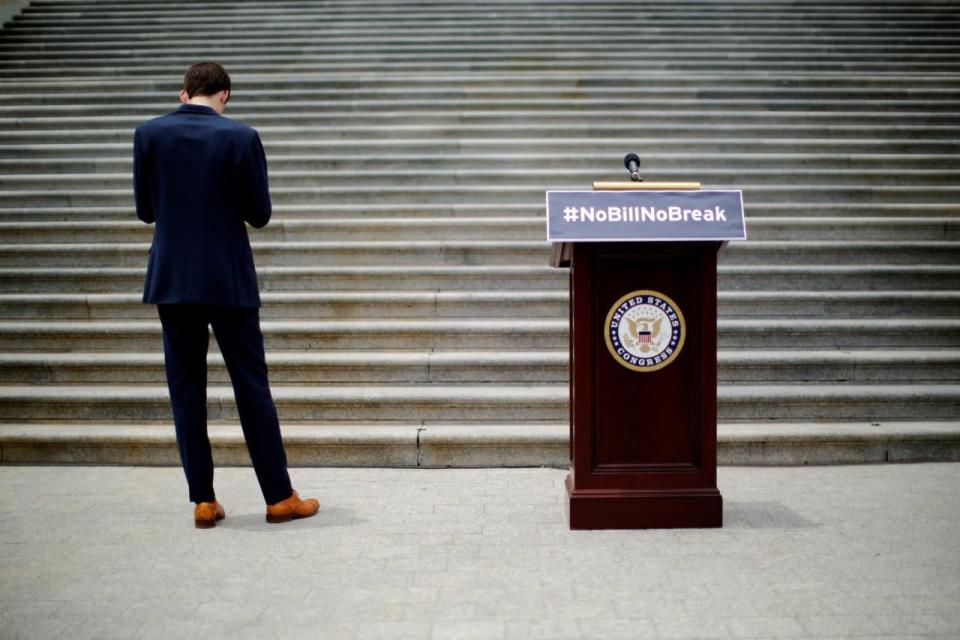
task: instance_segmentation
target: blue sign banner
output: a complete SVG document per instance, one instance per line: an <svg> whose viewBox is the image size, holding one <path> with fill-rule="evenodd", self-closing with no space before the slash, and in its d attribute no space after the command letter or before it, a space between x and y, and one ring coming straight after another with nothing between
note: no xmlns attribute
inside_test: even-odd
<svg viewBox="0 0 960 640"><path fill-rule="evenodd" d="M742 192L737 190L663 191L638 191L550 191L546 193L547 217L547 240L555 242L600 241L643 241L744 240L746 236L743 212Z"/></svg>

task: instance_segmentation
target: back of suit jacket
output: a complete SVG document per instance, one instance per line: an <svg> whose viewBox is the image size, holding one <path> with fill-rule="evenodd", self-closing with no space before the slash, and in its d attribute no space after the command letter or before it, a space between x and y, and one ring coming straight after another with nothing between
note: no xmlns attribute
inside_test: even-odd
<svg viewBox="0 0 960 640"><path fill-rule="evenodd" d="M143 301L152 304L199 304L246 307L260 307L260 299L254 264L245 222L259 228L268 223L271 213L265 154L256 130L219 115L213 108L185 103L178 110L140 125L134 135L134 186L137 216L146 223L157 223L150 252Z"/></svg>

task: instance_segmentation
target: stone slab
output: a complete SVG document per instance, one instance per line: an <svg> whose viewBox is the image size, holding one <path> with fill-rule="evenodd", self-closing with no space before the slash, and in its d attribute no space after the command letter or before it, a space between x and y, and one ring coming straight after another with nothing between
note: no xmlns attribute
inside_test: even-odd
<svg viewBox="0 0 960 640"><path fill-rule="evenodd" d="M789 468L721 467L717 482L724 496L724 528L701 530L569 531L564 514L563 469L292 469L292 480L302 494L320 497L322 511L314 518L276 526L264 522L262 499L251 469L218 469L215 488L228 516L212 530L194 530L182 472L174 468L0 466L0 611L4 638L163 638L178 637L388 639L492 638L545 639L899 637L955 639L960 633L956 603L960 593L960 503L956 500L960 463Z"/></svg>
<svg viewBox="0 0 960 640"><path fill-rule="evenodd" d="M383 424L296 424L283 427L285 444L292 466L483 467L540 466L566 468L569 460L569 427L563 423L523 424L449 424L428 422ZM718 432L718 463L722 465L766 465L777 466L939 461L960 461L960 422L892 422L876 423L719 424ZM0 425L0 462L11 464L81 464L180 465L171 424L114 425L76 424L29 424L25 425ZM212 425L209 432L218 465L249 465L239 425Z"/></svg>

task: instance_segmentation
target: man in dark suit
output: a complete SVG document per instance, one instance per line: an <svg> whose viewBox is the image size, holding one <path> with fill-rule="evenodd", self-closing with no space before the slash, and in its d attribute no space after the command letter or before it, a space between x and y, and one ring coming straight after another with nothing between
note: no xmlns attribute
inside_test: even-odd
<svg viewBox="0 0 960 640"><path fill-rule="evenodd" d="M134 135L134 185L137 216L146 223L156 223L148 264L143 301L157 306L163 330L165 364L179 451L187 479L197 527L208 528L224 517L223 507L216 501L213 485L213 464L206 422L206 360L209 338L208 327L212 326L232 382L243 433L267 507L267 521L278 522L314 515L320 506L316 499L301 500L291 485L275 406L270 392L259 315L260 300L253 258L245 223L260 229L272 217L265 155L256 130L222 116L230 96L230 77L217 63L197 63L188 69L180 95L181 105L177 110L139 125Z"/></svg>

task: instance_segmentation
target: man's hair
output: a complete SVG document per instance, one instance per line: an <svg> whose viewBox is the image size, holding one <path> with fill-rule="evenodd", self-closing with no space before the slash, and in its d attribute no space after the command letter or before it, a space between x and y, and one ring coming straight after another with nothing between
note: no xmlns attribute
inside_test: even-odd
<svg viewBox="0 0 960 640"><path fill-rule="evenodd" d="M197 95L204 96L211 96L223 90L229 91L231 87L231 80L227 72L220 64L213 62L200 62L190 66L185 74L183 89L190 99Z"/></svg>

